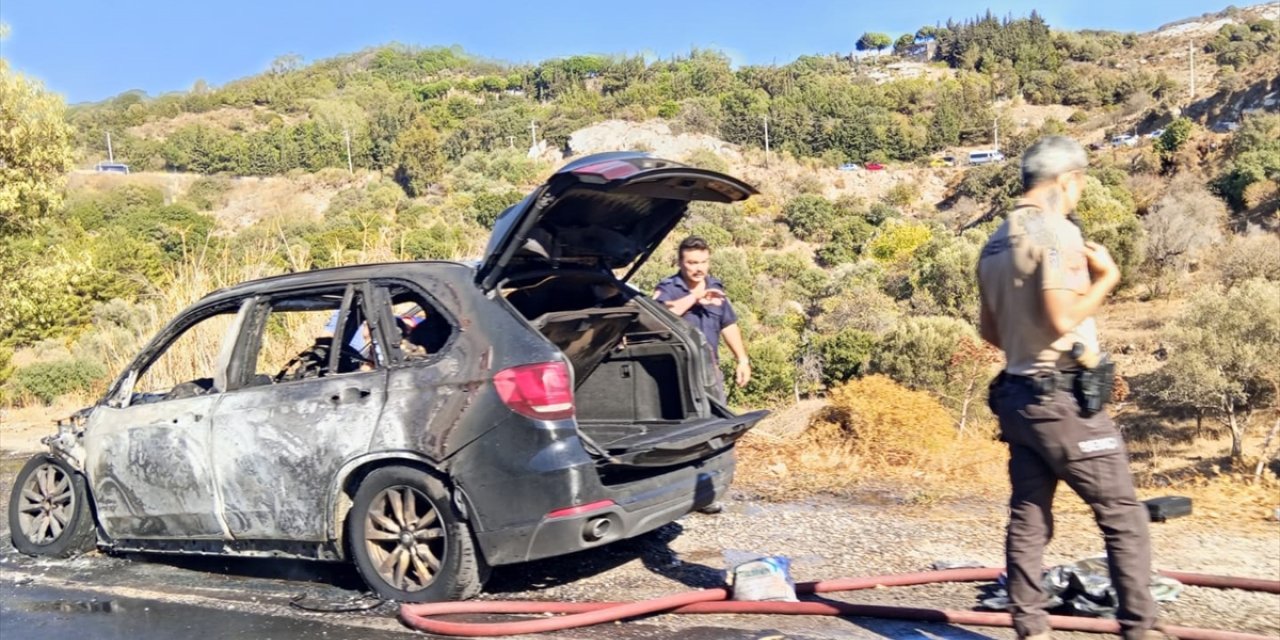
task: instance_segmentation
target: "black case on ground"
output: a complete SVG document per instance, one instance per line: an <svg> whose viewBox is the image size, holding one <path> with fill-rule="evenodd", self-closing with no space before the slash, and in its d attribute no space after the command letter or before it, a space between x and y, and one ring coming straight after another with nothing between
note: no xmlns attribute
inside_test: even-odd
<svg viewBox="0 0 1280 640"><path fill-rule="evenodd" d="M1174 518L1190 515L1192 511L1192 503L1189 497L1178 496L1163 496L1143 501L1148 511L1151 521L1161 522Z"/></svg>

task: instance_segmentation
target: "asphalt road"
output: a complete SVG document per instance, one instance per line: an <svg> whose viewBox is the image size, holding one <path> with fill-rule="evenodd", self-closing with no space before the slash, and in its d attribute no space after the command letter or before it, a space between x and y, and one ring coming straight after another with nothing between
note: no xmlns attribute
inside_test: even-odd
<svg viewBox="0 0 1280 640"><path fill-rule="evenodd" d="M43 640L167 640L173 638L221 639L226 638L343 640L361 638L425 638L430 636L406 628L396 618L396 604L368 600L360 578L349 565L298 561L158 555L113 556L97 552L67 560L27 557L12 548L7 523L7 503L14 476L26 457L0 456L0 500L6 511L0 525L0 638ZM838 620L750 616L660 616L619 624L523 637L555 640L610 638L642 640L677 637L692 640L826 640L836 638L944 638L954 640L979 640L1006 637L999 631L990 636L957 627L861 619ZM540 561L535 569L550 583L575 580L584 565L615 565L619 549L602 548L555 561ZM522 564L495 570L494 584L527 582ZM620 547L625 554L644 546L630 543ZM619 594L600 594L600 599L618 598ZM499 593L488 598L513 597Z"/></svg>

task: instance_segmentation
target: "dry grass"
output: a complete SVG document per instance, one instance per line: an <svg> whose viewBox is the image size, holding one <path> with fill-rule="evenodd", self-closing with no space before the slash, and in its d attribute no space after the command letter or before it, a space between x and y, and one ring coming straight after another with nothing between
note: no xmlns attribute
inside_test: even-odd
<svg viewBox="0 0 1280 640"><path fill-rule="evenodd" d="M824 494L857 497L888 493L893 501L918 504L974 498L999 502L1008 496L1007 447L992 438L989 429L977 428L973 435L958 435L948 413L929 394L909 391L884 378L870 377L835 390L828 405L816 400L781 412L740 441L736 485L763 499L786 501ZM1177 426L1178 438L1131 438L1130 446L1140 499L1179 494L1192 498L1197 519L1272 527L1280 504L1280 479L1268 471L1262 478L1221 466L1230 442L1224 438L1191 438L1186 425ZM1056 513L1090 515L1090 508L1063 484L1055 497Z"/></svg>
<svg viewBox="0 0 1280 640"><path fill-rule="evenodd" d="M301 271L308 262L305 247L283 245L284 239L265 241L246 255L234 255L229 251L194 251L165 278L169 282L162 294L143 301L149 308L150 324L131 333L111 334L111 339L100 339L98 345L105 358L108 370L113 376L124 369L147 341L180 312L213 291L247 281L279 274L286 271L275 256L285 253L293 264L288 270ZM147 375L146 387L153 390L170 388L173 384L209 376L230 319L227 317L200 324L173 344ZM344 264L359 264L396 261L405 259L388 236L376 235L369 237L363 247L345 252L341 257ZM293 340L268 341L262 362L282 362L296 354L302 342ZM284 314L287 333L305 334L306 347L316 335L315 320L308 314Z"/></svg>
<svg viewBox="0 0 1280 640"><path fill-rule="evenodd" d="M790 499L820 493L840 494L892 485L904 489L911 501L942 499L1006 491L1004 447L987 435L959 435L948 412L929 394L905 389L885 377L873 376L849 383L833 391L830 406L815 415L808 429L794 438L757 430L742 440L738 448L743 461L736 476L740 486L769 499Z"/></svg>

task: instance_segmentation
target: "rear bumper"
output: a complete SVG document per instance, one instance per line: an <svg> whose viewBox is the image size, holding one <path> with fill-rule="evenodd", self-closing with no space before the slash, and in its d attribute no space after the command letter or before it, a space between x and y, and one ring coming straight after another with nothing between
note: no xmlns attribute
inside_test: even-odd
<svg viewBox="0 0 1280 640"><path fill-rule="evenodd" d="M476 533L479 545L489 565L504 565L557 556L595 547L636 536L667 524L690 512L713 503L724 495L731 483L735 464L735 454L732 447L714 456L636 481L613 485L597 484L591 495L579 495L576 505L613 499L615 504L576 515L541 519L524 524ZM585 472L594 476L594 469L564 469L566 474ZM568 478L564 478L564 486L571 486ZM562 502L561 507L573 506Z"/></svg>

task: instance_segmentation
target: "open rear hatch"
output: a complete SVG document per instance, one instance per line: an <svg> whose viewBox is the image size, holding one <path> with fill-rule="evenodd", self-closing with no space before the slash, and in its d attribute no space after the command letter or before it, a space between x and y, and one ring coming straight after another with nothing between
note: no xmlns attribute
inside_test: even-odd
<svg viewBox="0 0 1280 640"><path fill-rule="evenodd" d="M627 267L624 282L641 266L684 216L691 200L728 203L744 200L757 192L751 185L721 173L689 167L636 152L616 152L591 155L564 166L536 191L498 216L476 278L483 291L492 291L508 277L540 269L585 268L610 272Z"/></svg>
<svg viewBox="0 0 1280 640"><path fill-rule="evenodd" d="M671 332L633 300L601 308L588 301L576 303L583 286L554 292L560 309L547 312L544 305L518 305L531 323L566 355L573 367L579 406L578 429L603 464L643 467L670 466L698 460L728 447L768 413L763 411L737 416L713 403L710 417L694 403L693 388L707 365L694 363L694 350ZM476 281L486 293L515 282L568 281L567 274L597 274L600 282L626 282L680 222L692 201L731 203L747 199L757 190L734 177L655 158L636 151L590 155L564 166L541 187L497 217ZM636 320L642 316L650 319L649 326ZM656 342L638 339L656 334Z"/></svg>

